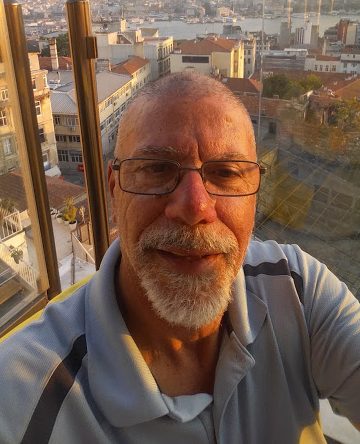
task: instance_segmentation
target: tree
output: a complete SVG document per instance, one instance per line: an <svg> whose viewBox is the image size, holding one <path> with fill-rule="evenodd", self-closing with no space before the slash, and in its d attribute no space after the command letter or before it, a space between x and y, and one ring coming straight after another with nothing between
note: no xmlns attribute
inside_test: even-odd
<svg viewBox="0 0 360 444"><path fill-rule="evenodd" d="M277 74L266 78L263 83L264 87L263 92L264 96L272 98L274 95L278 95L282 99L286 99L288 100L294 97L298 97L302 95L308 91L319 89L322 85L321 79L315 75L309 75L302 79L298 81L289 79L286 75L282 74Z"/></svg>
<svg viewBox="0 0 360 444"><path fill-rule="evenodd" d="M291 92L294 88L295 85L291 82L289 78L282 74L278 74L265 78L263 84L263 96L271 98L275 95L280 96L278 97L283 99L287 98L291 98Z"/></svg>
<svg viewBox="0 0 360 444"><path fill-rule="evenodd" d="M360 132L360 102L355 98L337 102L334 106L329 120L332 125L337 127L343 131L354 131Z"/></svg>
<svg viewBox="0 0 360 444"><path fill-rule="evenodd" d="M68 33L63 33L65 34L61 34L56 38L57 48L58 55L61 56L69 57L71 56L70 51L70 47L69 42ZM41 51L41 56L50 56L50 50L48 46Z"/></svg>
<svg viewBox="0 0 360 444"><path fill-rule="evenodd" d="M317 76L313 74L309 74L311 75L306 76L306 78L300 80L299 83L304 89L307 93L307 91L315 90L319 89L322 85L322 83L321 79Z"/></svg>

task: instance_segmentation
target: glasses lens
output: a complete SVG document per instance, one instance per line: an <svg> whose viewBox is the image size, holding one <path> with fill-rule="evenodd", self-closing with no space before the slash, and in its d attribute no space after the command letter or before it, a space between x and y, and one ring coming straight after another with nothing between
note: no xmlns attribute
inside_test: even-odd
<svg viewBox="0 0 360 444"><path fill-rule="evenodd" d="M205 185L208 192L211 193L221 195L236 195L234 196L248 195L256 193L258 189L260 180L260 173L258 163L240 161L218 162L213 162L208 162L203 164L203 172Z"/></svg>
<svg viewBox="0 0 360 444"><path fill-rule="evenodd" d="M176 185L179 169L176 163L169 161L149 159L128 159L121 162L120 173L120 186L125 191L144 194L163 194L172 191Z"/></svg>

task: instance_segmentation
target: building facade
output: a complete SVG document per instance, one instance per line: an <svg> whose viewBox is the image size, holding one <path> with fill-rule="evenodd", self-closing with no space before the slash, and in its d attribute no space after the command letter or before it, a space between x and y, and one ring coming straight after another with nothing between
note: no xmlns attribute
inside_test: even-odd
<svg viewBox="0 0 360 444"><path fill-rule="evenodd" d="M30 65L32 86L34 95L39 137L42 152L44 169L46 174L51 175L61 175L60 171L57 166L58 162L54 129L52 117L52 111L50 99L50 90L47 81L47 71L40 69L38 57L38 53L29 53L29 59ZM9 99L9 94L3 64L0 58L0 174L4 174L15 169L19 166L19 162L16 141L16 137L12 112Z"/></svg>
<svg viewBox="0 0 360 444"><path fill-rule="evenodd" d="M207 75L213 75L217 76L243 78L244 76L244 42L240 40L236 40L213 37L199 40L190 40L182 42L174 51L171 55L171 72L181 72L187 70L194 70Z"/></svg>
<svg viewBox="0 0 360 444"><path fill-rule="evenodd" d="M170 54L173 50L173 37L159 37L157 29L150 33L148 29L139 30L124 32L97 32L98 57L102 59L107 59L113 64L117 64L124 61L130 56L136 56L148 59L150 63L151 75L151 80L155 80L170 73Z"/></svg>
<svg viewBox="0 0 360 444"><path fill-rule="evenodd" d="M128 59L118 64L111 67L111 71L118 74L122 74L131 76L131 81L132 93L135 93L149 82L151 78L151 73L150 62L146 59L136 56L130 56Z"/></svg>
<svg viewBox="0 0 360 444"><path fill-rule="evenodd" d="M53 110L53 118L54 122L60 168L68 170L72 170L83 171L83 162L80 130L76 100L75 87L74 83L71 79L73 74L68 72L70 80L52 91L51 98ZM96 75L101 136L103 153L104 157L112 152L115 146L119 120L122 113L125 109L132 95L132 80L131 76L113 73L106 71L96 73Z"/></svg>
<svg viewBox="0 0 360 444"><path fill-rule="evenodd" d="M339 73L343 72L342 69L342 65L340 57L327 56L319 55L308 55L305 59L305 64L304 69L305 71L326 72Z"/></svg>

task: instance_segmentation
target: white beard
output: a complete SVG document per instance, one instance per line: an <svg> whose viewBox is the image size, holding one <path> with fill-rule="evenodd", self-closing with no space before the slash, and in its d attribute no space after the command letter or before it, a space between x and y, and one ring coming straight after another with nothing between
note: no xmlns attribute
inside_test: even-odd
<svg viewBox="0 0 360 444"><path fill-rule="evenodd" d="M228 230L224 233L214 233L213 229L175 226L163 228L151 228L143 233L137 246L136 259L138 266L140 282L146 293L147 297L158 316L173 325L194 329L207 325L225 312L231 300L231 287L237 272L236 259L238 251L238 243L232 232ZM179 273L169 270L160 263L153 263L153 249L164 248L169 246L181 248L187 250L198 249L210 252L223 252L225 260L221 269L216 268L200 275Z"/></svg>

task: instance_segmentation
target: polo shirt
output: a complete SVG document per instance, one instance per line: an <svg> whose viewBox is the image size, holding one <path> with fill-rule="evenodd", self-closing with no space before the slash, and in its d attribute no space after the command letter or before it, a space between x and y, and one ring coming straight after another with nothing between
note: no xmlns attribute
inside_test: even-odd
<svg viewBox="0 0 360 444"><path fill-rule="evenodd" d="M172 444L191 443L258 444L325 443L318 417L319 398L328 398L334 410L355 422L360 422L360 304L346 287L322 264L293 245L279 245L274 242L251 242L243 267L239 271L233 286L233 298L226 314L227 331L223 338L217 364L213 394L171 397L161 393L158 386L128 330L117 305L115 290L115 271L120 261L120 247L118 240L109 247L99 270L89 282L63 301L49 304L40 318L4 341L0 347L0 444L29 443L121 443Z"/></svg>

